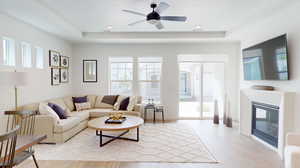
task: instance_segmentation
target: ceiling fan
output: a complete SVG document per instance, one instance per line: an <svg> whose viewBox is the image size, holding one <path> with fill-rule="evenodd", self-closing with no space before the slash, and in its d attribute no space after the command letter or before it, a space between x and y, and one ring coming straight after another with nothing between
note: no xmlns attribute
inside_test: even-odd
<svg viewBox="0 0 300 168"><path fill-rule="evenodd" d="M170 7L170 5L164 2L160 2L159 4L153 3L149 6L152 8L152 12L147 15L142 13L130 10L121 10L128 13L129 13L146 17L145 19L141 20L128 24L129 26L133 26L140 23L147 22L154 25L158 29L163 29L164 27L162 23L161 24L161 20L172 21L180 22L184 22L188 19L187 18L186 16L161 16L160 14L164 11Z"/></svg>

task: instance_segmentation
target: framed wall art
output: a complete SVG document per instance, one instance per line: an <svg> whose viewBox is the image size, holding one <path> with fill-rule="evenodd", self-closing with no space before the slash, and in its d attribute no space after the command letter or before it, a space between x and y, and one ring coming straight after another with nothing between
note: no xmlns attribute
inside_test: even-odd
<svg viewBox="0 0 300 168"><path fill-rule="evenodd" d="M83 60L83 82L92 82L96 83L98 81L97 68L97 60Z"/></svg>
<svg viewBox="0 0 300 168"><path fill-rule="evenodd" d="M69 66L69 57L65 56L60 56L60 67L64 68L68 68Z"/></svg>
<svg viewBox="0 0 300 168"><path fill-rule="evenodd" d="M56 51L50 50L49 51L49 66L52 67L59 67L60 65L60 53Z"/></svg>
<svg viewBox="0 0 300 168"><path fill-rule="evenodd" d="M69 81L69 76L68 69L64 68L61 68L60 71L60 83L68 83Z"/></svg>
<svg viewBox="0 0 300 168"><path fill-rule="evenodd" d="M59 85L60 83L60 69L58 68L51 68L51 85Z"/></svg>

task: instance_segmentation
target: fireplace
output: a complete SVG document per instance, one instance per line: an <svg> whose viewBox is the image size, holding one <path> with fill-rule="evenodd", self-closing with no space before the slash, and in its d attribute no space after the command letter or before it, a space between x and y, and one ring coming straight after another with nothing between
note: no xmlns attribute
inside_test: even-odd
<svg viewBox="0 0 300 168"><path fill-rule="evenodd" d="M278 148L278 142L279 122L279 107L272 105L261 103L256 102L252 102L252 135L253 135L274 147Z"/></svg>

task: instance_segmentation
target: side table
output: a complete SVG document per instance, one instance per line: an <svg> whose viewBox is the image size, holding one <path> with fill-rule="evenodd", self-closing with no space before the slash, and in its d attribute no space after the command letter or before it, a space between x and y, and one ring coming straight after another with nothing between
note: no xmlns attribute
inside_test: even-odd
<svg viewBox="0 0 300 168"><path fill-rule="evenodd" d="M148 119L147 118L147 115L148 111L152 111L153 113L153 123L157 122L156 121L156 113L159 113L157 112L161 113L162 119L164 123L164 106L160 104L148 104L144 106L144 120Z"/></svg>

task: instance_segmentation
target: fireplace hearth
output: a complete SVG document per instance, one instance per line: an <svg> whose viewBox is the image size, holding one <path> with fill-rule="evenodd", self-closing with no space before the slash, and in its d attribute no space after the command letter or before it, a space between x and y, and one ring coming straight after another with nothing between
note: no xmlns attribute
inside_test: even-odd
<svg viewBox="0 0 300 168"><path fill-rule="evenodd" d="M278 142L279 122L279 107L277 106L262 103L256 102L252 102L252 135L253 135L260 139L276 148L278 147Z"/></svg>

